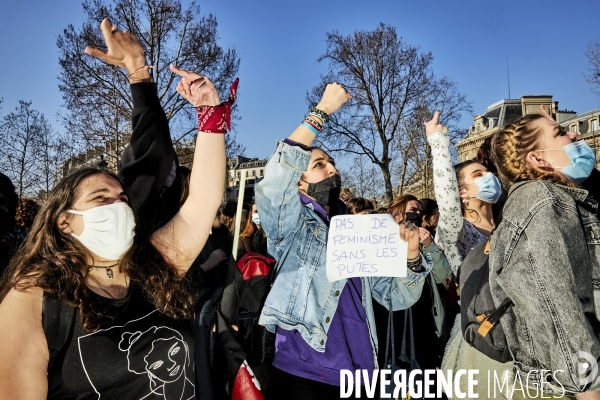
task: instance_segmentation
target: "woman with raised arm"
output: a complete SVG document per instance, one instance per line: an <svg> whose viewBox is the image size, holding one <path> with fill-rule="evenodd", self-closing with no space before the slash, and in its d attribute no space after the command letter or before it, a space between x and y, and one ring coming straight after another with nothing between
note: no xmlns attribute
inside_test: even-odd
<svg viewBox="0 0 600 400"><path fill-rule="evenodd" d="M501 187L498 179L482 165L472 160L468 160L453 167L450 152L450 136L447 128L439 124L440 113L436 112L431 120L425 124L427 138L431 148L433 160L434 180L434 190L439 212L439 217L436 240L442 247L455 275L464 258L472 248L489 237L494 225L491 205L497 201L501 193Z"/></svg>
<svg viewBox="0 0 600 400"><path fill-rule="evenodd" d="M567 132L542 109L542 114L527 115L515 123L502 128L496 135L492 144L492 150L500 177L511 188L502 212L503 218L492 238L489 260L490 270L490 287L496 306L508 299L513 304L502 318L507 343L516 361L515 366L520 375L529 377L525 383L533 389L543 387L547 395L552 389L556 396L577 394L577 398L600 398L600 388L600 377L597 373L597 362L600 358L600 293L599 289L600 275L600 224L597 217L598 204L580 184L588 180L596 164L595 153L584 140L578 140L577 132Z"/></svg>
<svg viewBox="0 0 600 400"><path fill-rule="evenodd" d="M256 202L262 226L267 234L269 252L277 261L277 276L263 308L259 323L276 334L276 349L273 364L280 372L281 399L335 399L340 397L340 370L366 369L372 372L377 366L378 343L373 314L372 297L387 308L390 304L394 310L409 308L419 298L426 275L432 267L430 256L419 254L419 230L412 224L402 224L399 229L400 237L408 242L408 270L406 278L369 277L344 279L330 283L326 276L326 247L330 216L344 211L345 207L339 199L342 180L332 158L321 149L310 147L329 115L337 110L350 96L340 84L328 84L319 105L310 108L306 119L288 138L279 143L265 170L265 177L256 187Z"/></svg>
<svg viewBox="0 0 600 400"><path fill-rule="evenodd" d="M193 316L194 285L185 275L205 243L221 200L225 175L224 137L220 133L224 133L229 105L221 102L213 85L207 78L172 67L172 71L183 77L176 90L202 113L210 115L199 128L187 201L170 221L150 236L136 235L136 217L120 179L115 175L95 169L80 170L62 180L50 194L36 218L28 238L11 263L0 296L0 399L151 398L194 399L193 343L191 320ZM110 64L125 68L132 84L148 77L145 55L136 38L127 32L119 32L107 19L100 25L109 51L87 48L86 52Z"/></svg>
<svg viewBox="0 0 600 400"><path fill-rule="evenodd" d="M495 226L492 210L492 206L501 196L501 186L497 177L481 164L473 160L467 160L453 167L450 152L450 138L448 129L439 123L440 113L436 112L431 120L425 124L427 138L431 147L433 162L434 191L438 206L439 214L436 241L442 249L450 265L455 276L457 276L460 265L469 252L479 244L487 240ZM488 357L469 345L463 338L461 330L461 317L460 312L456 317L442 362L442 370L480 369L481 382L476 388L479 392L479 397L486 397L488 384L494 380L487 382L488 372L495 372L500 376L511 369L510 363L503 364ZM461 390L467 390L467 381L461 381Z"/></svg>

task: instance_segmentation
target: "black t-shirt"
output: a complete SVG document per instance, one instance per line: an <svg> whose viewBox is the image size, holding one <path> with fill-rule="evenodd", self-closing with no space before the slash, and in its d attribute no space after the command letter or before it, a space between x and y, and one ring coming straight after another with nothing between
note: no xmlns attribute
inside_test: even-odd
<svg viewBox="0 0 600 400"><path fill-rule="evenodd" d="M85 333L77 314L76 322L71 340L59 354L48 374L49 388L48 399L142 399L146 400L159 399L195 399L194 380L194 354L191 322L187 320L173 320L159 313L154 306L145 299L139 286L132 284L126 298L117 300L108 299L94 294L96 301L102 302L110 313L114 313L118 316L94 333Z"/></svg>

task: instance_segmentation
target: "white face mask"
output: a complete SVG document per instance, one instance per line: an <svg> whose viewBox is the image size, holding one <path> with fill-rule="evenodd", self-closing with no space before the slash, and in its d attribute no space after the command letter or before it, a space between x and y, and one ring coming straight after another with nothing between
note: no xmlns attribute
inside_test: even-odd
<svg viewBox="0 0 600 400"><path fill-rule="evenodd" d="M100 206L84 211L67 210L70 213L83 216L84 228L80 235L71 234L76 238L89 250L96 255L108 260L119 260L126 251L131 247L133 243L135 224L133 212L126 203L121 202L108 205Z"/></svg>

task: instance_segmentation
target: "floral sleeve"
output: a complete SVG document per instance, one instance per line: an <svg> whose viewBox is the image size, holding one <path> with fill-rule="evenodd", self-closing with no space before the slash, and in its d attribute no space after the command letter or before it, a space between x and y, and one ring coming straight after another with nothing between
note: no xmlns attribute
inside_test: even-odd
<svg viewBox="0 0 600 400"><path fill-rule="evenodd" d="M452 270L455 275L464 257L463 251L463 229L464 223L460 203L459 190L455 172L452 163L449 146L450 140L448 133L437 132L427 138L432 150L433 164L433 180L435 196L437 201L440 214L436 237L436 241L443 250L446 257L451 266Z"/></svg>

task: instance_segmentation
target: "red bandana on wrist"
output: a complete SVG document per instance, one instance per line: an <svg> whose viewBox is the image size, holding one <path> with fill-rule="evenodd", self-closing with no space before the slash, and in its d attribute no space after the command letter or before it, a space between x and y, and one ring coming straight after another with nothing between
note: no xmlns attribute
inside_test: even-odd
<svg viewBox="0 0 600 400"><path fill-rule="evenodd" d="M237 87L239 82L239 78L236 78L230 88L230 92L228 100L217 106L202 106L197 108L198 120L198 127L199 131L208 133L225 134L230 127L230 121L231 107L235 101L237 91Z"/></svg>

